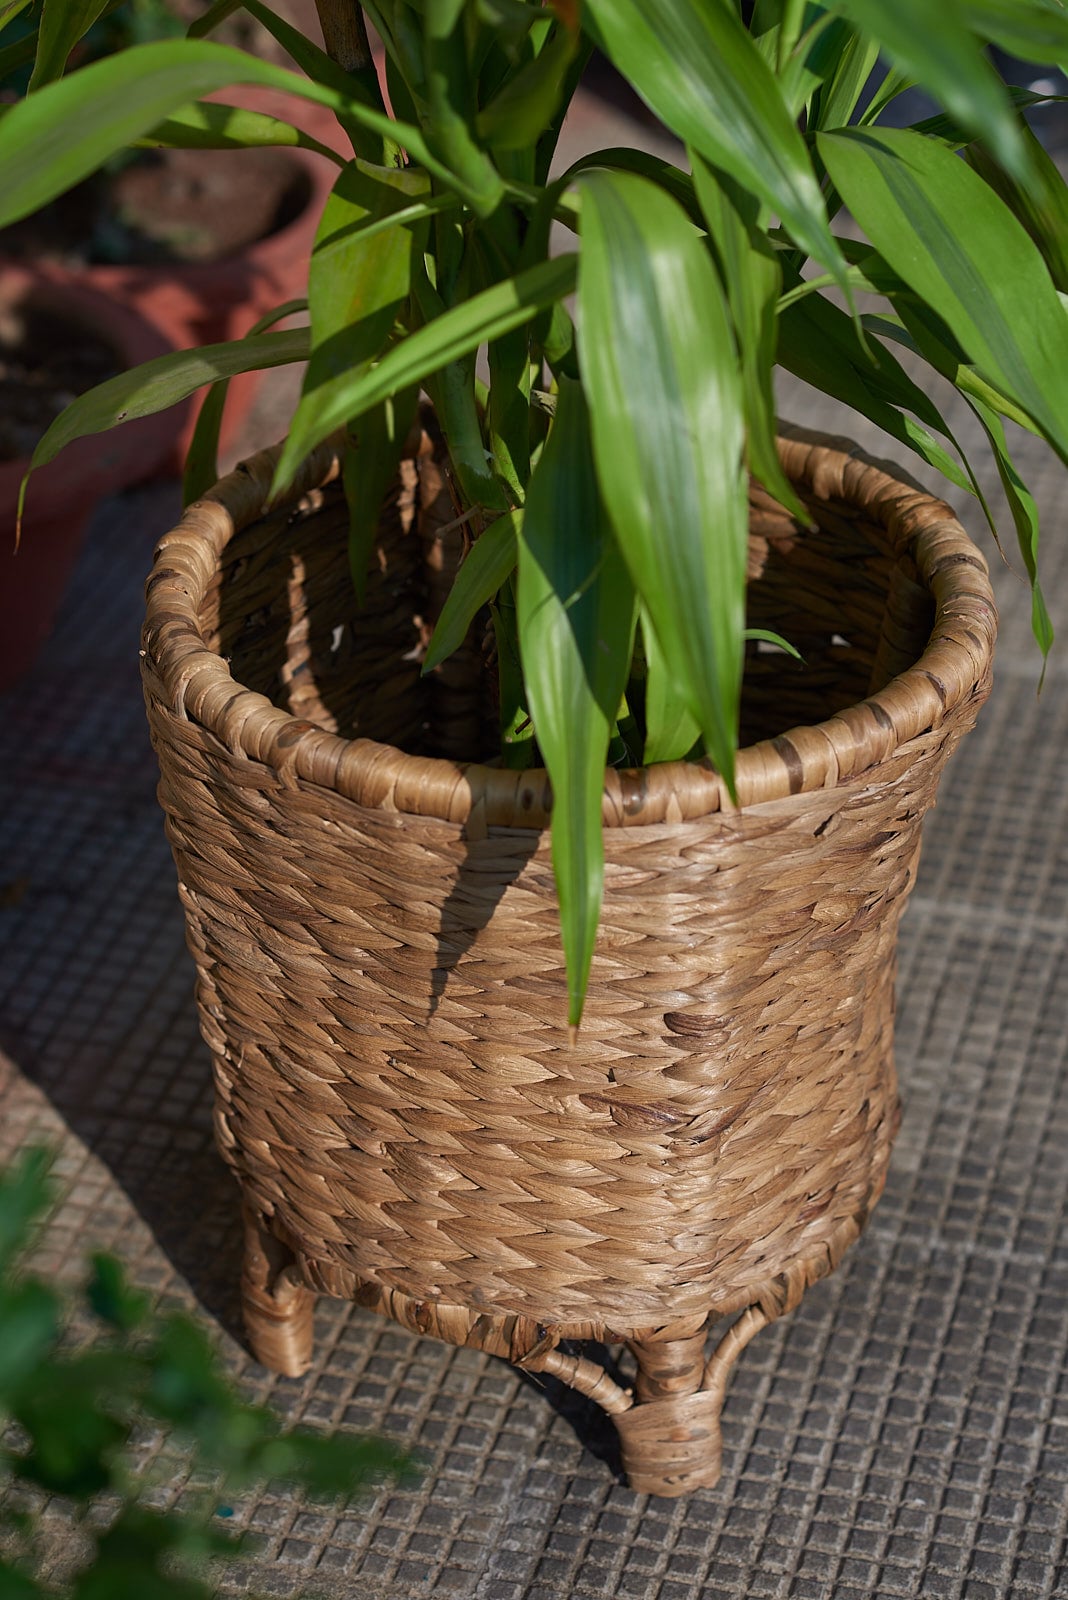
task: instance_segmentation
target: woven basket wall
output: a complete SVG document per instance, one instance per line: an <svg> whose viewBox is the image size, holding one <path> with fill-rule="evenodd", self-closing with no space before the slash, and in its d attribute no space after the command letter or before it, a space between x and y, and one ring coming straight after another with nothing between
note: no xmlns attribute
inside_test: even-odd
<svg viewBox="0 0 1068 1600"><path fill-rule="evenodd" d="M225 481L161 541L149 585L143 661L147 706L218 1089L218 1137L252 1208L295 1253L307 1283L331 1293L443 1306L576 1336L619 1335L762 1302L779 1309L856 1235L881 1189L898 1113L892 1054L895 937L942 766L987 695L996 619L984 563L946 506L829 442L801 435L782 440L783 460L814 518L804 529L757 491L752 500L750 620L794 641L807 664L755 649L748 667L738 813L707 767L682 764L605 775L606 887L603 919L579 1044L568 1046L563 962L549 853L545 775L463 764L492 753L493 713L479 630L439 676L421 680L418 659L464 542L426 437L383 518L364 611L354 609L345 558L345 513L328 451L308 463L298 504L261 516L273 457L265 452Z"/></svg>

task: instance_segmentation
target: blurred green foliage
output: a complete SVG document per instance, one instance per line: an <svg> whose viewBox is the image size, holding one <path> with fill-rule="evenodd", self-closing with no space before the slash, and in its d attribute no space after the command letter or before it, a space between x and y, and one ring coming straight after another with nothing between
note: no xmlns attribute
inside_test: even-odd
<svg viewBox="0 0 1068 1600"><path fill-rule="evenodd" d="M112 0L81 40L72 66L82 65L112 54L128 46L181 37L185 31L185 24L166 0ZM0 49L0 91L18 96L26 94L34 65L42 0L35 0L5 23L3 45Z"/></svg>
<svg viewBox="0 0 1068 1600"><path fill-rule="evenodd" d="M204 1560L242 1554L245 1541L224 1526L231 1509L221 1503L254 1483L279 1479L317 1495L351 1497L384 1476L408 1477L414 1472L410 1460L384 1440L350 1435L329 1437L298 1429L283 1431L271 1410L241 1400L203 1329L182 1313L157 1314L146 1295L131 1287L117 1259L95 1255L83 1298L98 1331L90 1343L78 1346L68 1337L64 1303L54 1287L20 1269L21 1258L53 1198L47 1152L33 1148L0 1176L0 1487L7 1506L0 1504L0 1600L210 1600L215 1590ZM147 1504L146 1484L135 1471L134 1433L154 1424L169 1428L188 1449L190 1478L206 1486L193 1510L158 1510ZM34 1520L9 1507L17 1484L62 1497L68 1504L71 1537L87 1551L76 1572L58 1589L41 1576L43 1549Z"/></svg>

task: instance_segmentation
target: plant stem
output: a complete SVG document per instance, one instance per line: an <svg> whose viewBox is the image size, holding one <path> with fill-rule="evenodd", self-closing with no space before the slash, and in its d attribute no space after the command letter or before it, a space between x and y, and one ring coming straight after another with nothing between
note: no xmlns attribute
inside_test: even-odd
<svg viewBox="0 0 1068 1600"><path fill-rule="evenodd" d="M350 76L357 90L357 97L384 114L385 106L368 38L362 7L356 0L315 0L326 51L330 58ZM356 155L389 166L402 165L401 148L390 138L370 135L344 122Z"/></svg>
<svg viewBox="0 0 1068 1600"><path fill-rule="evenodd" d="M362 71L371 65L372 57L361 6L354 0L315 0L327 55L346 71L352 73Z"/></svg>
<svg viewBox="0 0 1068 1600"><path fill-rule="evenodd" d="M514 579L509 578L498 595L496 604L490 605L496 641L499 679L499 709L502 763L506 768L523 770L531 766L534 753L533 727L524 703L523 682L518 640Z"/></svg>

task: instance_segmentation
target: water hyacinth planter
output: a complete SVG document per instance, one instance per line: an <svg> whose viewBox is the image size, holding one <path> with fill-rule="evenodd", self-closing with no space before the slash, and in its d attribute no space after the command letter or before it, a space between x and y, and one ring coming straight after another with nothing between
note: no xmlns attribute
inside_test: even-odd
<svg viewBox="0 0 1068 1600"><path fill-rule="evenodd" d="M720 1469L719 1413L730 1365L749 1339L831 1269L860 1232L881 1191L899 1114L892 1051L896 933L916 867L921 825L946 760L988 694L996 616L984 562L946 505L834 441L789 429L779 455L813 520L804 527L757 488L751 506L749 623L786 632L805 660L751 646L735 807L707 762L605 772L606 904L580 1034L569 1043L544 772L474 763L490 720L478 629L444 674L421 676L419 655L459 538L433 444L423 435L383 516L361 611L346 580L345 508L329 446L311 456L285 505L264 512L275 454L256 456L190 509L156 550L143 641L145 695L217 1089L217 1139L243 1190L247 1244L243 1301L253 1349L268 1366L296 1375L310 1362L313 1295L350 1298L420 1332L488 1351L575 1386L614 1416L631 1487L666 1496L715 1483ZM573 1340L626 1345L627 1377L575 1349Z"/></svg>

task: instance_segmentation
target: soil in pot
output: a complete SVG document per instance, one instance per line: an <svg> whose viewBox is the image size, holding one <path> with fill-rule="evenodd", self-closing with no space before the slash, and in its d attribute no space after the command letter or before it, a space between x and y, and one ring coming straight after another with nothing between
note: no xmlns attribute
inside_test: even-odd
<svg viewBox="0 0 1068 1600"><path fill-rule="evenodd" d="M52 308L28 302L0 306L0 461L13 461L28 457L55 417L78 395L115 375L124 364L113 346L82 325Z"/></svg>
<svg viewBox="0 0 1068 1600"><path fill-rule="evenodd" d="M0 254L16 260L55 260L68 266L121 263L132 266L205 264L228 261L292 224L310 202L312 186L305 167L282 151L266 149L243 151L174 150L146 152L117 171L89 179L36 214L0 231Z"/></svg>

